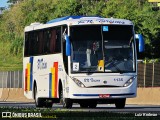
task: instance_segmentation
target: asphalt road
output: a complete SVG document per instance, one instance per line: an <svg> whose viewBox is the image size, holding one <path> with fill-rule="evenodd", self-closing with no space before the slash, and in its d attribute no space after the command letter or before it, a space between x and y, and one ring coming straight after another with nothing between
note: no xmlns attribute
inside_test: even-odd
<svg viewBox="0 0 160 120"><path fill-rule="evenodd" d="M80 105L78 104L73 104L73 105L72 109L65 109L61 106L63 105L57 104L53 104L52 110L53 109L55 109L71 111L84 111L93 112L106 111L110 112L123 113L153 113L158 115L159 117L160 115L160 104L159 106L157 105L126 105L124 109L116 109L115 106L116 105L98 104L96 108L93 109L89 108L80 108ZM34 103L22 103L6 102L0 102L0 107L8 107L27 108L31 108L35 109L36 108ZM43 109L45 109L44 107Z"/></svg>

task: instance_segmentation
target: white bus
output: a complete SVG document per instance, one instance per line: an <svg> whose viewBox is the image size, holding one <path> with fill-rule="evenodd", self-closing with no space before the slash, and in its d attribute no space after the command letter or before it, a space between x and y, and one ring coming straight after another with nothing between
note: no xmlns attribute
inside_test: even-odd
<svg viewBox="0 0 160 120"><path fill-rule="evenodd" d="M140 53L144 48L144 44L142 36L139 33L136 37L134 30L134 26L132 22L128 20L111 18L92 17L76 16L69 16L65 17L59 18L50 21L45 24L37 23L33 23L25 28L24 54L23 63L24 95L29 99L34 99L37 107L52 107L53 103L62 103L64 108L71 108L73 103L79 103L80 107L87 108L87 107L94 108L100 103L114 103L117 108L124 108L125 104L126 98L136 97L137 85L137 52L136 48L140 50ZM136 38L138 38L139 47L136 47Z"/></svg>

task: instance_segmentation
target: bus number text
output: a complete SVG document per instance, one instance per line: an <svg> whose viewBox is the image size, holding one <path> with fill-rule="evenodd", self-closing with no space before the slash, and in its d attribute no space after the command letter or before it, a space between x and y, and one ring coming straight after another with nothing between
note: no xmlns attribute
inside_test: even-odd
<svg viewBox="0 0 160 120"><path fill-rule="evenodd" d="M123 78L114 78L114 81L118 82L123 81Z"/></svg>

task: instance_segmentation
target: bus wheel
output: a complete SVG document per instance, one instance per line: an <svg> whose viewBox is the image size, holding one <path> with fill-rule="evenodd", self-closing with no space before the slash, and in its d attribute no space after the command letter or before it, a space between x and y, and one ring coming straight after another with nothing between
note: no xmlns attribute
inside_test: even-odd
<svg viewBox="0 0 160 120"><path fill-rule="evenodd" d="M96 108L97 104L97 102L93 102L89 103L89 108Z"/></svg>
<svg viewBox="0 0 160 120"><path fill-rule="evenodd" d="M45 107L50 108L52 108L53 103L51 102L46 102L46 103Z"/></svg>
<svg viewBox="0 0 160 120"><path fill-rule="evenodd" d="M62 104L64 108L72 108L73 103L71 99L69 98L64 98L63 91L64 90L61 90L60 97L60 104Z"/></svg>
<svg viewBox="0 0 160 120"><path fill-rule="evenodd" d="M126 98L122 99L120 99L116 100L115 104L116 108L121 109L125 107Z"/></svg>
<svg viewBox="0 0 160 120"><path fill-rule="evenodd" d="M43 107L45 105L44 102L43 98L38 98L37 95L37 86L35 86L34 89L34 93L35 103L36 107Z"/></svg>
<svg viewBox="0 0 160 120"><path fill-rule="evenodd" d="M88 108L88 103L85 102L81 102L79 103L81 108Z"/></svg>
<svg viewBox="0 0 160 120"><path fill-rule="evenodd" d="M66 108L72 108L73 103L72 102L70 98L64 98L63 101L63 107Z"/></svg>

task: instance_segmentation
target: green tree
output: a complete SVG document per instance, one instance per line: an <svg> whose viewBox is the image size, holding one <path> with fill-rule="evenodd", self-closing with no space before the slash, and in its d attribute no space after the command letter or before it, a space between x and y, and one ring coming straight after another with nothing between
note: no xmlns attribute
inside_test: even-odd
<svg viewBox="0 0 160 120"><path fill-rule="evenodd" d="M15 4L16 3L24 1L25 0L8 0L7 3Z"/></svg>
<svg viewBox="0 0 160 120"><path fill-rule="evenodd" d="M4 12L0 17L0 43L8 43L8 52L5 52L3 56L9 55L13 55L22 56L23 39L24 33L24 28L34 22L38 22L45 23L50 20L55 18L67 16L71 15L96 16L101 16L107 18L113 17L114 18L128 19L134 22L135 28L136 33L140 33L144 35L146 47L145 56L151 58L154 54L154 57L160 58L159 50L160 46L160 11L153 11L149 3L145 0L7 0L13 5L8 9L4 11ZM14 4L18 2L18 4Z"/></svg>
<svg viewBox="0 0 160 120"><path fill-rule="evenodd" d="M149 3L142 0L141 1L139 0L109 0L106 4L106 10L105 8L101 15L105 17L110 17L126 19L133 21L135 28L136 33L140 33L143 34L144 38L145 38L146 48L145 54L146 56L151 58L151 53L154 53L153 48L155 48L155 47L152 43L153 39L155 41L160 41L160 39L158 39L159 30L160 26L159 17L159 12L156 12L152 11L152 10ZM154 57L158 57L157 55Z"/></svg>

